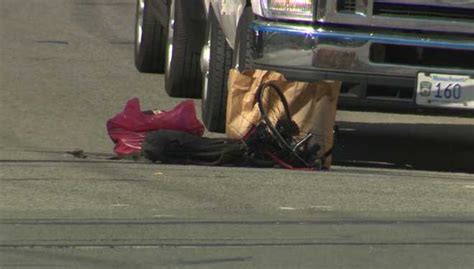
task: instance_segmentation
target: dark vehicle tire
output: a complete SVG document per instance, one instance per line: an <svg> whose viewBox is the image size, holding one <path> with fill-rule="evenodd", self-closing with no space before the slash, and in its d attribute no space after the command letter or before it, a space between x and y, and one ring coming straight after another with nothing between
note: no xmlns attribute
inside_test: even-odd
<svg viewBox="0 0 474 269"><path fill-rule="evenodd" d="M203 121L209 131L225 133L226 106L227 104L227 83L229 71L232 68L238 66L241 71L251 68L250 55L250 48L251 40L248 25L253 17L251 7L246 7L239 23L236 46L238 53L236 53L228 46L225 35L222 31L212 8L210 10L206 38L206 43L202 53L201 68L203 72L202 114Z"/></svg>
<svg viewBox="0 0 474 269"><path fill-rule="evenodd" d="M147 73L163 73L165 68L166 29L166 27L162 26L153 15L151 9L151 4L150 0L137 0L136 9L135 34L135 57L134 55L136 69L140 72Z"/></svg>
<svg viewBox="0 0 474 269"><path fill-rule="evenodd" d="M251 6L246 6L244 10L242 16L239 21L238 30L237 28L236 46L235 50L238 53L234 53L234 62L233 66L237 67L241 72L245 70L253 69L253 65L252 61L251 52L253 39L252 38L252 30L249 26L251 22L256 18L252 10Z"/></svg>
<svg viewBox="0 0 474 269"><path fill-rule="evenodd" d="M191 29L187 29L187 25L185 22L185 17L183 11L186 0L171 0L169 3L169 20L167 32L166 58L165 67L165 88L168 94L172 97L198 98L201 96L202 78L199 66L200 56L203 42L203 37L196 33Z"/></svg>
<svg viewBox="0 0 474 269"><path fill-rule="evenodd" d="M232 68L233 56L233 52L227 43L225 35L221 29L219 23L212 7L210 7L209 16L205 45L203 49L201 62L203 74L202 111L202 119L208 130L214 132L225 132L225 124L227 96L227 80L230 68Z"/></svg>

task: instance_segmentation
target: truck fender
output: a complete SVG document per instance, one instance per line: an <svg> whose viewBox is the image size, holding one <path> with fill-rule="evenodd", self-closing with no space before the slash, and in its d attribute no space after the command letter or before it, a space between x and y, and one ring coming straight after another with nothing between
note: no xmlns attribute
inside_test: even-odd
<svg viewBox="0 0 474 269"><path fill-rule="evenodd" d="M209 2L214 11L222 29L226 37L227 42L232 49L234 49L236 40L236 36L239 20L247 4L248 0L203 0Z"/></svg>

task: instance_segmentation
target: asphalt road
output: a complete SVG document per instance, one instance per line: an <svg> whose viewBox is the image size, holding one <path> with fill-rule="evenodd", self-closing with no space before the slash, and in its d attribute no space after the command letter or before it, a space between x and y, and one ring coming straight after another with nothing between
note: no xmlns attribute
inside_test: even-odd
<svg viewBox="0 0 474 269"><path fill-rule="evenodd" d="M163 76L138 74L133 67L133 0L24 0L1 0L0 6L0 268L358 268L474 268L474 120L470 118L439 117L340 111L337 116L341 131L335 155L336 164L330 172L294 172L276 169L256 169L158 165L141 162L110 160L113 146L106 133L105 122L121 109L129 97L140 97L143 108L169 109L182 100L168 98L163 90ZM88 158L78 158L66 152L81 148Z"/></svg>

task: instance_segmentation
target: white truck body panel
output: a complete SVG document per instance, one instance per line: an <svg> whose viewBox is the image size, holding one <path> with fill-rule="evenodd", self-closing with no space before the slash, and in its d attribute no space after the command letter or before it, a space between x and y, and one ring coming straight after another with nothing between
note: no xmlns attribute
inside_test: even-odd
<svg viewBox="0 0 474 269"><path fill-rule="evenodd" d="M207 11L209 13L209 6L213 8L218 19L221 27L226 37L228 43L231 48L234 48L236 35L237 26L246 4L246 0L204 0Z"/></svg>

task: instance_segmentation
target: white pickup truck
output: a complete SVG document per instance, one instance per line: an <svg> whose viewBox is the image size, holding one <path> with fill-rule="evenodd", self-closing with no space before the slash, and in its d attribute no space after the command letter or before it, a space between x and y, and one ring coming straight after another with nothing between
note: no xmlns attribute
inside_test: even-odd
<svg viewBox="0 0 474 269"><path fill-rule="evenodd" d="M343 81L340 103L347 107L406 110L416 113L423 111L433 112L470 113L474 112L474 0L137 0L135 61L137 69L142 72L165 73L165 87L168 94L177 97L202 98L202 118L210 131L223 131L227 90L226 85L228 70L234 67L241 69L258 68L282 72L288 79L308 81L324 79L334 79Z"/></svg>

